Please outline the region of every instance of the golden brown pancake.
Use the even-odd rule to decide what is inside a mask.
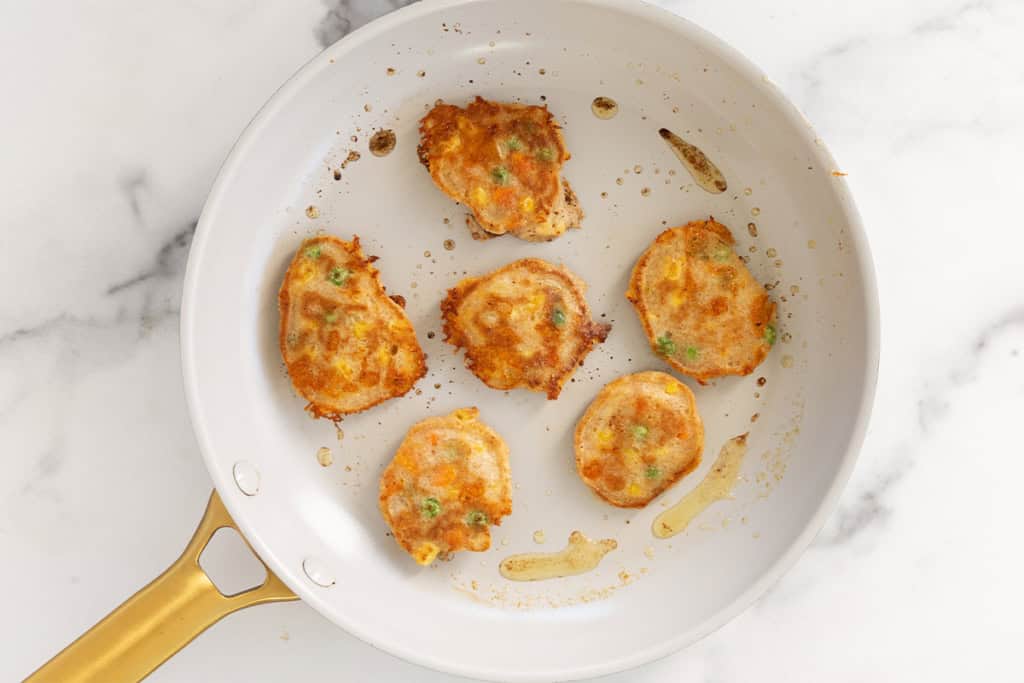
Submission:
[[[482,230],[493,235],[511,233],[525,240],[550,241],[571,227],[578,227],[583,214],[569,185],[559,176],[563,162],[569,159],[559,127],[546,107],[490,102],[478,97],[465,108],[439,103],[421,120],[419,156],[439,188],[455,200],[469,207]]]
[[[654,498],[698,466],[703,450],[703,427],[691,390],[673,377],[663,372],[649,371],[620,377],[604,387],[593,401],[577,424],[574,441],[577,471],[584,482],[602,498],[615,506],[634,508],[644,507]]]
[[[446,341],[456,347],[466,349],[466,366],[490,387],[503,390],[521,388],[546,393],[549,399],[557,398],[563,385],[594,346],[605,340],[611,326],[593,322],[584,294],[586,286],[577,276],[564,267],[556,266],[537,258],[527,258],[509,264],[485,276],[467,278],[451,289],[441,306]]]
[[[290,264],[279,293],[280,329],[280,350],[295,390],[309,402],[306,409],[314,416],[338,420],[344,415],[359,412],[388,399],[405,394],[426,372],[425,358],[411,324],[398,304],[386,295],[377,271],[361,250],[357,236],[350,243],[331,236],[319,236],[304,241]]]
[[[511,488],[507,446],[498,434],[479,420],[477,408],[463,408],[443,417],[428,418],[412,426],[382,476],[380,484],[379,507],[397,542],[421,565],[430,565],[438,556],[445,560],[452,553],[461,550],[484,551],[490,547],[490,524],[499,525],[502,517],[511,513]]]
[[[764,360],[775,341],[775,303],[770,300],[764,286],[755,280],[745,265],[733,251],[734,240],[727,227],[710,219],[664,230],[635,264],[626,296],[634,305],[653,349],[675,369],[704,383],[709,379],[725,375],[747,375]]]

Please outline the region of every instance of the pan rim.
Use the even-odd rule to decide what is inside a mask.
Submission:
[[[676,652],[713,632],[751,606],[796,563],[834,509],[850,477],[864,439],[874,399],[879,366],[880,321],[877,285],[867,236],[845,179],[839,177],[834,185],[849,231],[848,239],[856,246],[856,263],[863,283],[865,332],[865,365],[856,417],[836,475],[804,527],[774,563],[743,592],[700,625],[630,655],[587,665],[544,671],[507,672],[465,665],[375,637],[358,623],[326,607],[326,601],[279,558],[251,522],[236,495],[223,495],[223,501],[251,547],[298,596],[343,629],[370,645],[411,662],[447,673],[491,680],[529,681],[544,680],[568,680],[604,675],[633,668]],[[424,16],[476,3],[482,0],[438,0],[409,5],[354,31],[307,62],[270,96],[236,141],[220,169],[202,211],[190,251],[183,288],[180,334],[184,387],[189,414],[199,447],[217,489],[225,493],[234,492],[234,484],[223,468],[217,467],[199,396],[195,357],[195,312],[198,298],[198,267],[227,186],[249,148],[261,138],[263,127],[315,73],[319,66],[331,59],[338,61],[355,48],[388,33],[391,29]],[[631,0],[562,0],[570,4],[608,9],[648,22],[660,24],[681,35],[707,45],[740,73],[754,82],[766,76],[741,53],[699,26],[662,8]],[[773,96],[784,118],[815,133],[805,116],[779,91]],[[820,144],[816,152],[823,163],[837,167],[825,144]]]

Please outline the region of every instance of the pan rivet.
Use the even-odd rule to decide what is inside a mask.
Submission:
[[[235,463],[233,467],[233,475],[237,486],[246,496],[254,496],[259,492],[260,478],[259,472],[252,463],[243,460]]]
[[[315,558],[310,557],[304,560],[302,566],[304,571],[308,578],[316,584],[323,587],[332,587],[335,583],[335,579],[332,573],[328,570],[324,564]]]

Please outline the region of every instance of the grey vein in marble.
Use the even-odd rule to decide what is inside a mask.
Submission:
[[[326,0],[327,12],[314,28],[314,36],[320,45],[325,48],[336,42],[352,31],[373,20],[396,9],[406,6],[417,0]]]
[[[920,449],[913,446],[928,437],[933,425],[939,420],[948,419],[951,394],[966,384],[977,381],[979,367],[983,357],[992,346],[995,339],[1024,327],[1024,307],[1015,307],[982,330],[970,346],[968,358],[964,364],[949,371],[938,381],[926,382],[922,392],[926,396],[918,401],[916,428],[906,442],[894,449],[891,467],[881,475],[875,483],[859,495],[853,503],[840,505],[828,526],[819,534],[814,543],[815,547],[839,545],[853,539],[867,529],[884,523],[893,511],[886,499],[893,489],[913,468],[916,458],[921,457]]]

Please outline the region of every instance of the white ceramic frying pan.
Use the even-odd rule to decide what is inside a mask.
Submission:
[[[428,667],[481,678],[525,681],[581,678],[636,666],[694,642],[746,608],[794,562],[827,517],[852,469],[871,405],[878,360],[878,305],[868,247],[846,184],[809,124],[764,76],[740,55],[691,23],[651,6],[627,1],[447,0],[412,5],[355,32],[311,61],[275,94],[241,137],[215,183],[195,236],[185,286],[181,328],[185,384],[198,441],[223,503],[256,553],[289,589],[342,628],[378,647]],[[779,342],[755,374],[694,387],[708,445],[700,468],[642,510],[615,509],[596,498],[574,473],[573,425],[602,385],[624,373],[667,368],[649,350],[637,317],[624,297],[630,267],[661,229],[712,215],[732,229],[755,277],[768,284],[779,307]],[[302,239],[318,232],[361,238],[390,293],[401,293],[428,358],[429,372],[412,393],[345,420],[340,443],[331,422],[310,420],[290,386],[278,352],[276,294],[287,264]],[[572,158],[563,168],[586,213],[583,226],[550,243],[527,243],[508,237],[478,243],[469,237],[461,208],[440,193],[416,158],[418,120],[436,99],[462,104],[478,94],[490,99],[547,104],[561,123]],[[485,387],[441,339],[438,303],[456,281],[528,255],[566,264],[588,283],[591,308],[614,328],[555,402],[525,391],[501,392]],[[510,444],[514,512],[495,532],[493,548],[420,569],[389,537],[377,508],[377,480],[409,426],[425,417],[472,405]],[[727,438],[749,431],[749,451],[732,498],[710,506],[685,532],[667,541],[652,537],[651,519],[699,483]],[[595,572],[546,582],[510,583],[498,573],[499,560],[512,553],[561,549],[572,530],[619,542]],[[713,195],[699,188],[657,133],[667,127],[704,150],[727,178],[728,191]],[[368,153],[368,137],[380,127],[395,131],[398,146],[385,158]],[[620,104],[617,117],[602,121],[590,109],[596,96],[609,96]],[[291,597],[276,583],[248,603]],[[332,448],[334,465],[322,467],[315,456],[321,446]]]

